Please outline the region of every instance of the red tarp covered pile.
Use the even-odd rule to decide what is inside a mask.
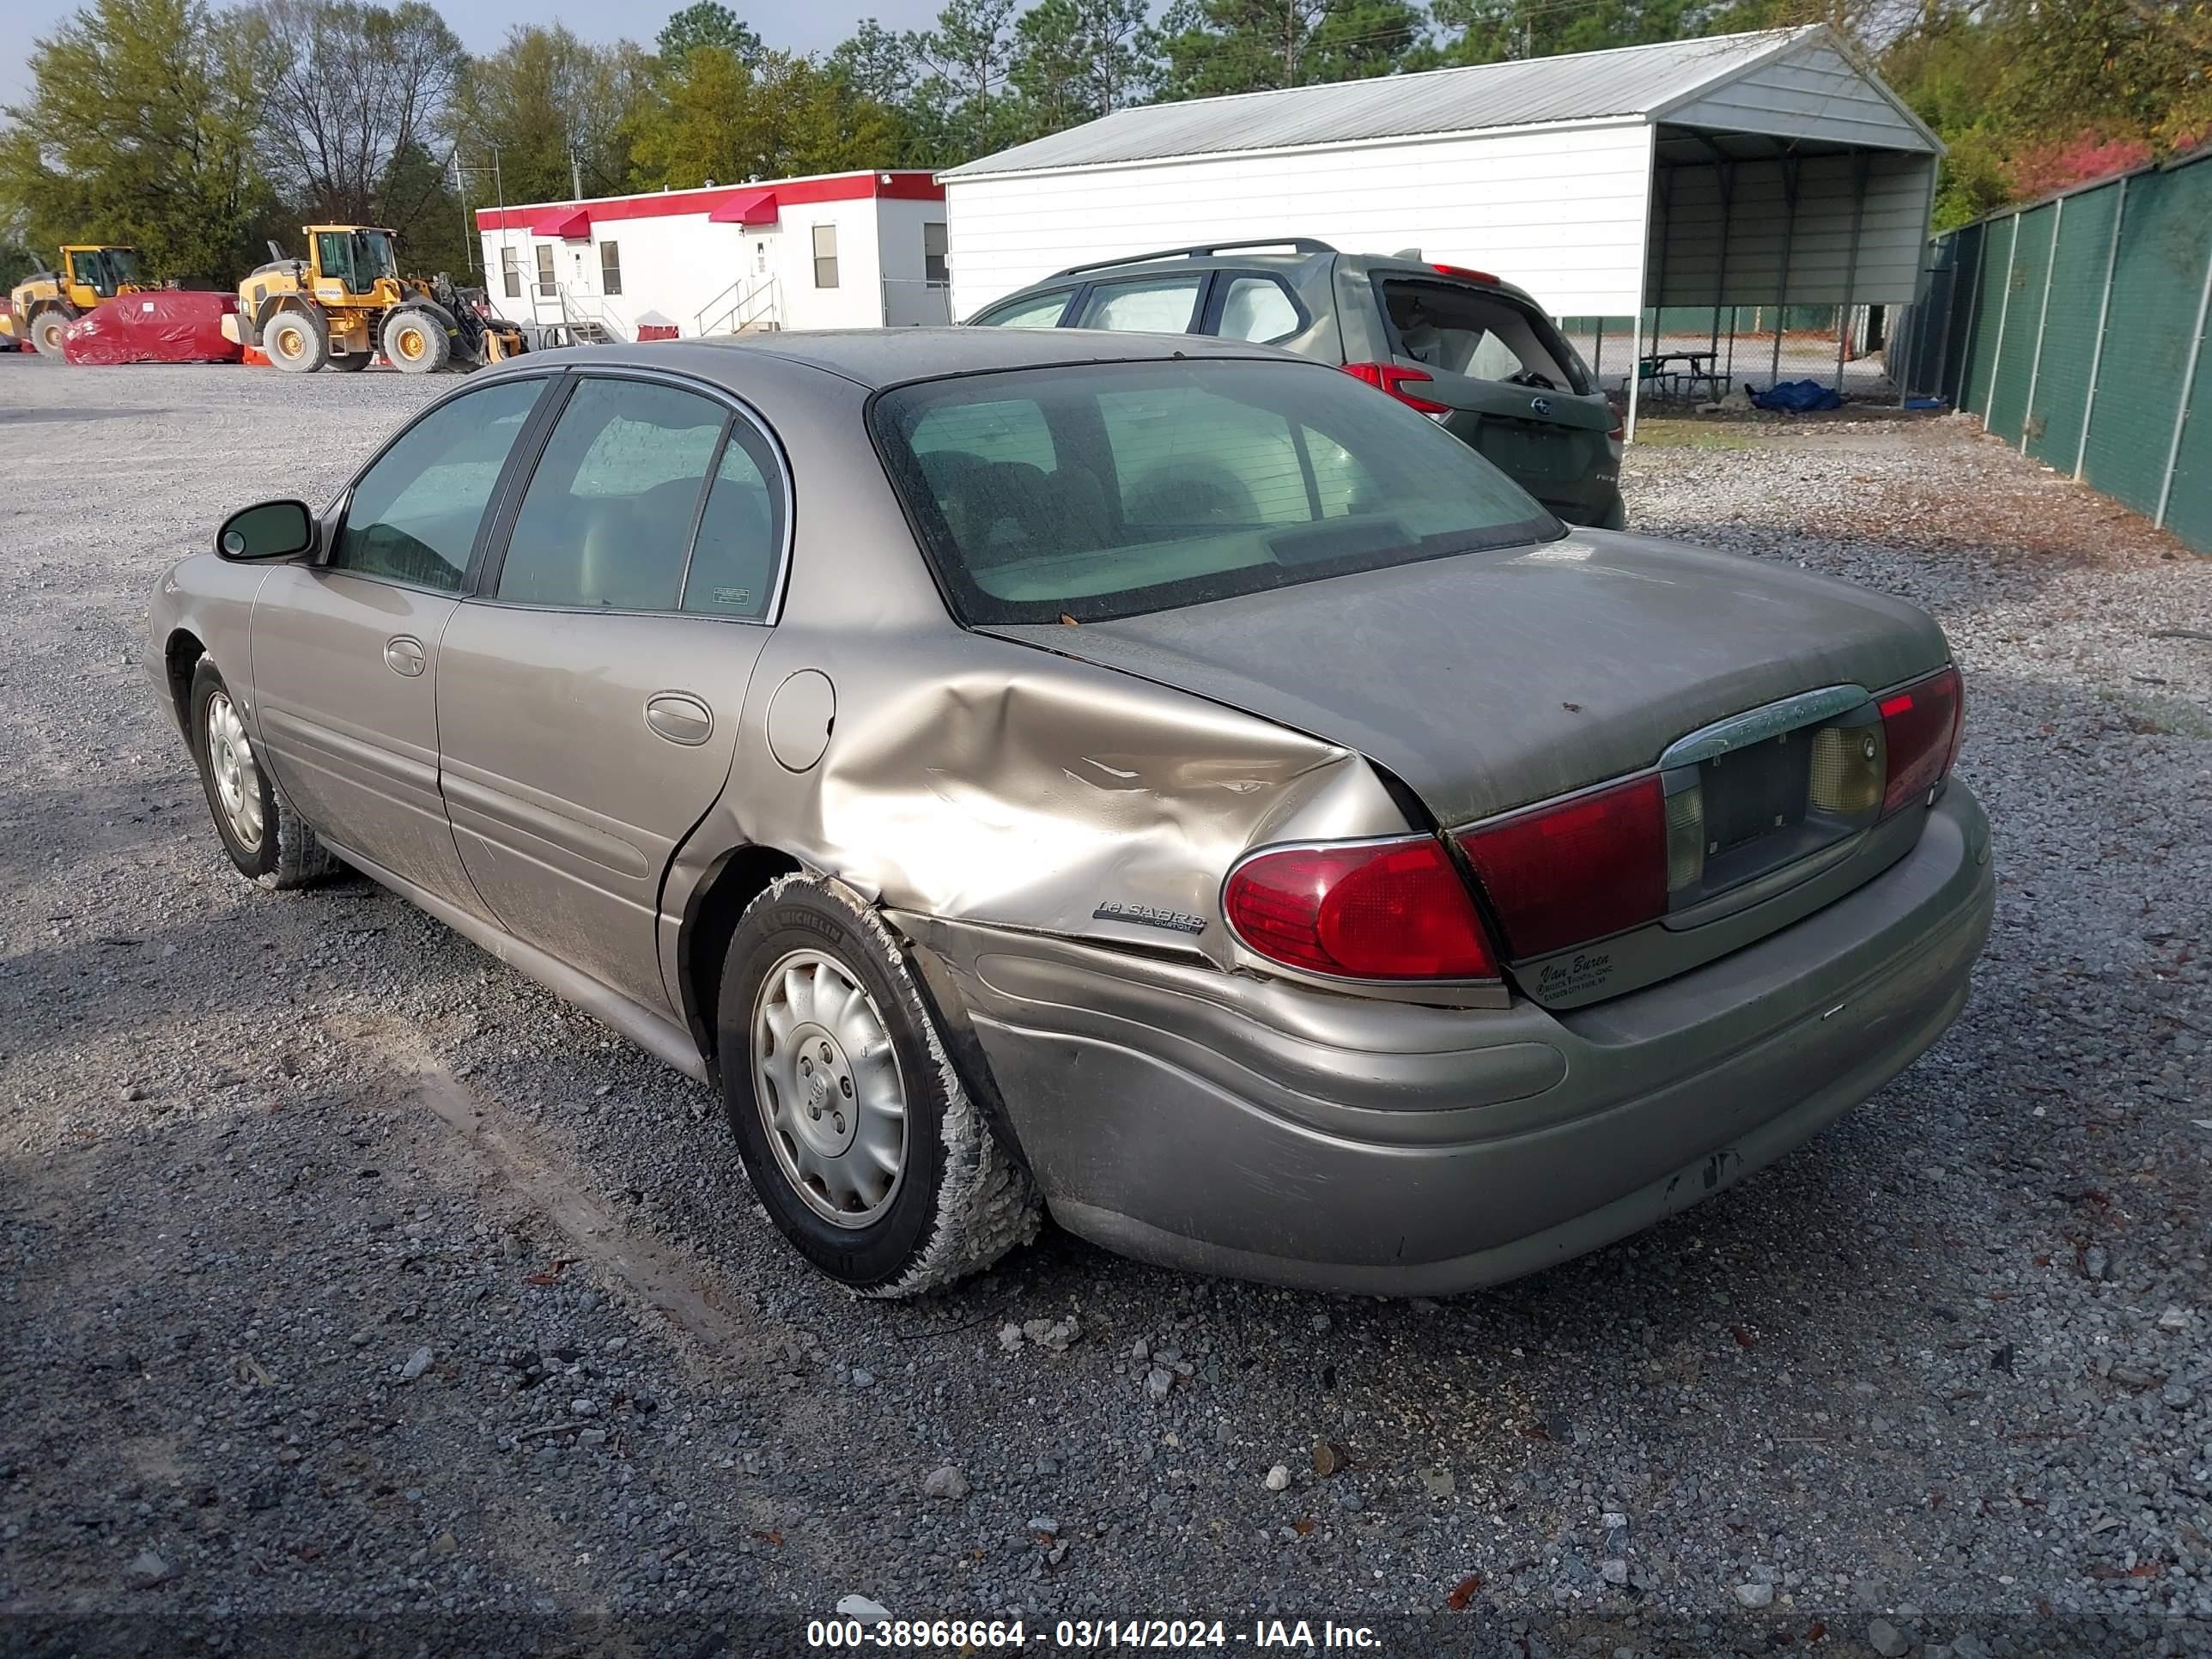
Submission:
[[[161,290],[119,296],[103,302],[69,325],[64,336],[64,356],[70,365],[105,366],[143,362],[237,362],[242,348],[222,336],[221,319],[236,310],[236,295],[221,293]]]

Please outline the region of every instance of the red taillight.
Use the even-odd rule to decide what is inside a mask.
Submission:
[[[1964,704],[1962,683],[1955,667],[1948,667],[1881,700],[1878,708],[1883,723],[1887,762],[1887,781],[1882,811],[1884,817],[1894,813],[1943,781],[1957,757],[1963,729]]]
[[[1333,976],[1366,980],[1457,980],[1496,977],[1497,964],[1468,893],[1444,846],[1431,836],[1376,842],[1290,848],[1256,854],[1234,869],[1224,890],[1224,913],[1240,939],[1259,955],[1283,964]]]
[[[1433,264],[1431,269],[1443,275],[1464,278],[1494,286],[1499,284],[1501,279],[1491,273],[1449,264]]]
[[[1626,417],[1622,411],[1607,398],[1607,409],[1613,418],[1613,424],[1607,434],[1609,441],[1618,443],[1626,441]]]
[[[1537,807],[1461,837],[1505,933],[1509,956],[1517,958],[1539,956],[1650,921],[1665,913],[1668,897],[1668,844],[1662,781],[1656,773],[1547,806]]]
[[[1413,394],[1403,389],[1409,384],[1432,384],[1432,377],[1425,371],[1394,363],[1366,362],[1343,364],[1344,371],[1382,391],[1423,413],[1432,415],[1448,413],[1450,406]]]

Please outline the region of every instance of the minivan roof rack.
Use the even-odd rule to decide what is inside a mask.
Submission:
[[[1332,245],[1310,237],[1286,236],[1249,239],[1161,250],[1140,254],[1127,255],[1070,266],[1053,274],[1055,278],[1115,266],[1180,258],[1201,258],[1228,251],[1279,247],[1302,253],[1334,253],[1339,251]]]

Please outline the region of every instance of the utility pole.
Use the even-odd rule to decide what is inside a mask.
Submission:
[[[574,199],[580,202],[584,198],[581,184],[580,152],[572,146],[570,151],[572,174],[572,188]]]

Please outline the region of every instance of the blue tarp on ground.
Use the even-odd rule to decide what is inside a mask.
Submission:
[[[1811,412],[1842,408],[1844,401],[1837,391],[1809,380],[1779,383],[1764,392],[1748,391],[1749,400],[1759,408],[1789,412]]]

